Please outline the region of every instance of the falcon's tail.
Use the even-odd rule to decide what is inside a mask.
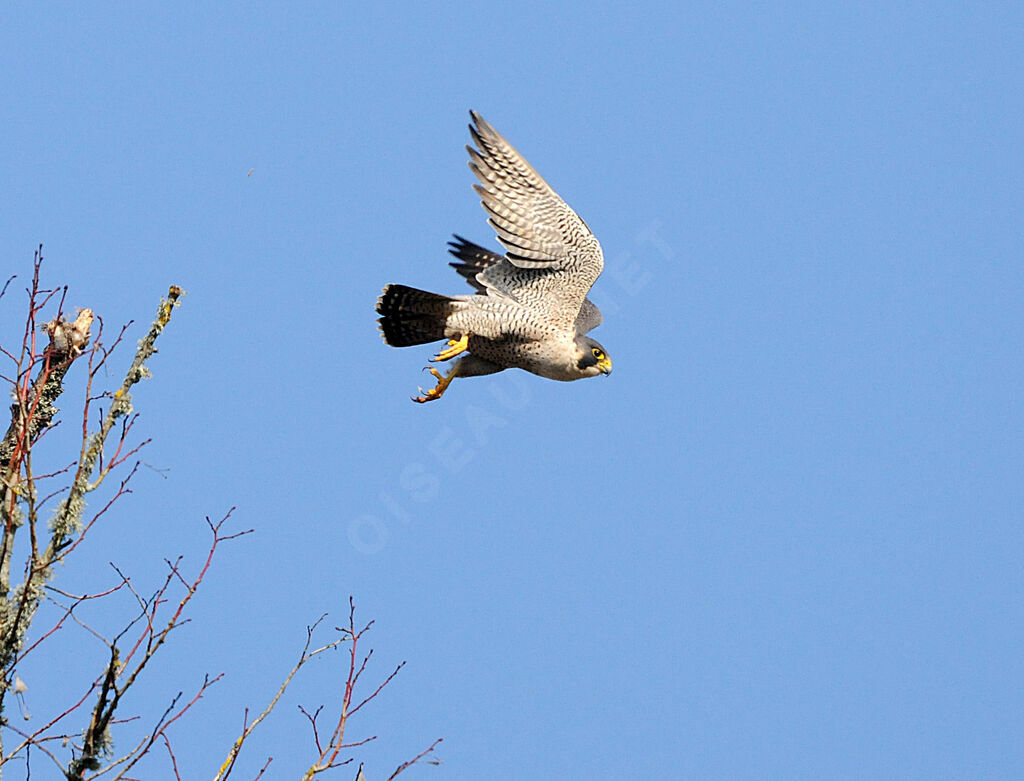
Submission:
[[[400,347],[418,345],[444,339],[447,318],[451,311],[452,299],[445,296],[397,284],[392,284],[385,287],[376,304],[376,312],[382,316],[377,320],[385,342],[391,346]]]

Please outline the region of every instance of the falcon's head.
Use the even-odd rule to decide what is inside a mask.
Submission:
[[[599,374],[609,375],[612,371],[612,362],[601,345],[595,340],[587,336],[579,335],[576,339],[576,347],[577,367],[583,377],[595,376]]]

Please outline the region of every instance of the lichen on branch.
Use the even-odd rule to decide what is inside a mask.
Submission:
[[[11,422],[0,444],[0,524],[4,528],[0,551],[0,715],[29,628],[43,595],[43,588],[53,577],[53,566],[75,542],[75,535],[81,531],[86,494],[99,486],[112,468],[124,461],[125,455],[104,460],[104,447],[117,422],[132,413],[131,388],[149,374],[145,362],[156,352],[155,342],[168,323],[184,292],[175,285],[161,302],[156,317],[146,335],[139,342],[134,358],[94,434],[86,434],[90,401],[88,391],[81,449],[72,481],[49,522],[44,546],[43,531],[36,523],[35,481],[31,467],[31,447],[54,423],[58,410],[56,403],[63,392],[65,374],[78,357],[88,354],[90,367],[89,382],[110,353],[98,344],[89,346],[94,315],[91,309],[81,309],[72,322],[60,314],[37,329],[35,318],[57,291],[43,291],[39,286],[40,256],[37,252],[35,273],[29,293],[29,315],[20,355],[2,350],[16,364]],[[27,517],[31,540],[23,581],[12,588],[10,580],[15,535]],[[46,333],[50,341],[43,350],[36,348],[36,333],[40,330]],[[120,454],[130,422],[130,418],[121,428]]]
[[[98,431],[91,436],[84,445],[72,486],[67,496],[58,506],[48,525],[52,533],[47,553],[51,557],[59,553],[81,526],[81,520],[84,510],[84,495],[98,487],[109,472],[111,462],[90,482],[102,454],[107,438],[117,421],[133,412],[131,390],[136,383],[151,376],[145,362],[156,352],[155,343],[169,321],[174,308],[178,305],[182,292],[178,286],[171,286],[167,298],[161,300],[157,315],[145,337],[140,340],[133,360],[120,387],[115,391],[110,405]]]

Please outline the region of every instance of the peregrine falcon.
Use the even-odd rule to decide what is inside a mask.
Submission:
[[[612,363],[602,345],[585,334],[603,322],[600,311],[586,296],[604,266],[601,246],[586,224],[528,163],[488,122],[475,112],[470,112],[473,123],[469,128],[475,147],[467,146],[470,167],[480,182],[473,186],[506,253],[500,256],[457,235],[449,250],[460,262],[449,264],[475,288],[475,294],[451,297],[396,284],[387,285],[375,305],[384,342],[399,348],[447,339],[447,345],[431,361],[447,361],[466,352],[444,376],[435,367],[428,368],[438,384],[412,400],[422,403],[440,398],[454,378],[486,375],[516,367],[549,379],[570,381],[612,372]]]

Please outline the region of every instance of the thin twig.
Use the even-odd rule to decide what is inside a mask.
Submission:
[[[327,615],[325,613],[311,625],[307,627],[307,637],[299,659],[288,674],[269,703],[253,722],[243,726],[242,732],[231,747],[227,757],[212,781],[221,781],[228,778],[233,769],[238,756],[245,741],[256,727],[270,714],[291,682],[296,673],[311,659],[340,645],[345,639],[341,638],[311,651],[309,650],[315,630]]]

